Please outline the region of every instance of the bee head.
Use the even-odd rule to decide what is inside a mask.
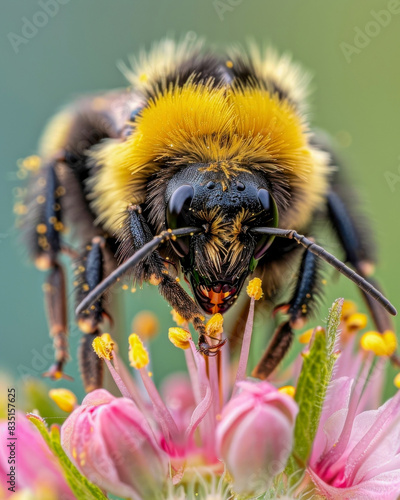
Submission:
[[[258,261],[266,252],[274,239],[268,235],[256,237],[248,231],[253,227],[260,226],[276,227],[278,220],[277,206],[271,194],[271,187],[263,175],[238,169],[231,175],[226,165],[220,164],[198,164],[186,167],[176,174],[169,182],[165,194],[167,227],[173,229],[189,226],[203,228],[203,233],[171,241],[174,250],[180,259],[185,276],[199,305],[207,314],[224,313],[233,305],[248,274],[254,270]]]

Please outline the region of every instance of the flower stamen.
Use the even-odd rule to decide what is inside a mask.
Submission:
[[[190,332],[182,328],[176,327],[170,327],[168,333],[168,337],[171,342],[175,347],[185,350],[189,348],[190,346],[189,340],[192,338]]]
[[[364,334],[361,339],[360,344],[365,351],[369,351],[373,352],[377,356],[391,356],[395,352],[397,345],[397,340],[394,332],[388,330],[381,334],[377,332],[371,331]]]
[[[110,343],[109,343],[104,339],[100,336],[101,337],[97,337],[93,340],[92,345],[93,349],[100,359],[111,360],[112,358],[112,347],[110,350]]]
[[[254,279],[250,281],[248,286],[246,290],[249,297],[255,299],[253,300],[258,300],[263,297],[263,292],[261,287],[262,283],[260,278],[255,278]]]
[[[209,337],[214,338],[212,337],[219,338],[223,331],[223,317],[220,313],[216,313],[218,314],[213,315],[210,319],[206,324],[205,327],[206,333]]]
[[[148,352],[144,346],[139,336],[133,333],[129,337],[129,346],[130,344],[129,357],[130,365],[136,369],[140,369],[146,367],[149,363],[149,357]]]

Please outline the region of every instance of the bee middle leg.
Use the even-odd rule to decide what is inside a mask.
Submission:
[[[305,251],[302,258],[297,285],[290,301],[286,304],[277,307],[289,315],[289,319],[278,326],[264,354],[259,362],[252,372],[252,376],[261,379],[265,379],[274,371],[290,348],[294,335],[293,329],[301,328],[305,323],[308,317],[313,311],[313,307],[316,302],[319,288],[319,265],[318,258],[310,252]]]
[[[99,325],[103,320],[105,313],[104,309],[103,298],[98,298],[88,309],[83,311],[76,317],[76,321],[79,328],[84,334],[79,347],[79,364],[81,375],[86,392],[102,387],[103,373],[101,360],[94,351],[92,347],[93,340],[100,334]],[[96,286],[100,283],[104,276],[105,247],[106,243],[104,238],[96,235],[86,247],[80,258],[75,262],[74,280],[76,301],[79,304],[88,293]]]

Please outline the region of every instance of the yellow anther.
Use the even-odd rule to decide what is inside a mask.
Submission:
[[[366,315],[362,313],[353,313],[346,317],[345,322],[347,329],[353,331],[357,331],[363,329],[367,326],[368,319]]]
[[[158,334],[159,330],[159,322],[156,316],[153,312],[149,311],[143,311],[134,316],[132,323],[132,330],[130,331],[135,331],[141,338],[145,340],[150,339],[154,337]]]
[[[383,338],[386,345],[387,353],[388,356],[390,356],[396,351],[397,347],[397,338],[394,332],[389,330],[388,330],[383,333]]]
[[[231,60],[227,60],[229,61],[226,61],[226,65],[228,68],[232,68],[233,66],[233,62]]]
[[[127,284],[123,284],[125,285],[122,285],[122,289],[124,290],[128,290],[129,286]]]
[[[223,317],[220,313],[216,313],[218,314],[213,315],[210,319],[206,324],[205,329],[207,334],[211,337],[218,337],[223,331]]]
[[[294,386],[286,385],[288,386],[284,386],[278,389],[278,391],[284,394],[286,394],[291,397],[294,398],[295,394],[295,388]]]
[[[394,380],[394,384],[399,390],[400,388],[400,373],[399,373],[395,376]]]
[[[109,333],[103,333],[100,338],[102,339],[106,346],[106,348],[109,352],[111,355],[112,351],[117,351],[117,346],[113,339],[112,338]]]
[[[129,357],[130,365],[136,369],[140,369],[148,365],[149,361],[149,355],[142,342],[138,335],[133,333],[129,337],[129,346],[130,344]]]
[[[175,323],[179,326],[182,326],[186,324],[187,322],[176,310],[172,309],[171,312],[172,318]]]
[[[314,329],[312,329],[314,328],[310,329],[301,334],[298,338],[299,342],[303,344],[308,344],[311,340]]]
[[[67,389],[60,388],[56,389],[51,389],[49,392],[49,396],[58,406],[62,410],[69,413],[73,411],[77,404],[77,399],[74,393]]]
[[[258,278],[254,278],[254,279],[250,281],[246,291],[250,298],[255,298],[253,299],[258,300],[263,296],[263,292],[261,287],[262,281]]]
[[[395,350],[397,346],[397,341],[395,336],[393,332],[387,331],[383,334],[376,332],[372,331],[364,334],[361,339],[361,346],[364,350],[373,352],[376,356],[388,356],[392,355]]]
[[[357,313],[357,307],[354,302],[348,300],[344,300],[342,308],[341,317],[344,321],[348,318],[353,314]]]
[[[92,341],[92,346],[95,352],[99,357],[100,358],[110,360],[112,359],[112,351],[109,350],[109,347],[106,342],[101,338],[103,337],[97,337]]]
[[[173,343],[173,345],[179,348],[184,350],[189,348],[190,346],[189,340],[191,339],[191,335],[189,331],[183,329],[178,327],[173,327],[169,328],[168,336],[169,340]]]
[[[139,81],[143,83],[148,81],[148,75],[145,73],[143,73],[139,75]]]

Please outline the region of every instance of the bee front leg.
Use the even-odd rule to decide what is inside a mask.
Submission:
[[[199,344],[208,344],[206,340],[204,321],[204,317],[198,307],[190,296],[186,292],[176,280],[167,275],[163,275],[162,279],[158,285],[160,293],[179,315],[183,317],[187,322],[192,322],[194,327],[199,334]]]
[[[160,293],[171,306],[187,321],[193,323],[194,327],[199,334],[199,344],[201,339],[205,343],[204,334],[205,336],[204,318],[200,310],[193,300],[186,292],[179,283],[179,280],[170,276],[164,262],[158,251],[154,251],[133,269],[133,276],[138,282],[147,281],[152,284],[158,286]],[[144,245],[154,238],[145,218],[142,213],[141,207],[137,205],[130,205],[127,210],[127,216],[121,240],[121,246],[119,252],[120,257],[124,259],[128,258],[132,255]]]
[[[290,348],[294,336],[293,329],[302,328],[311,313],[317,297],[320,283],[319,274],[318,258],[313,254],[306,251],[303,255],[296,288],[290,301],[286,304],[278,306],[276,309],[281,310],[289,315],[289,320],[280,324],[275,331],[266,351],[252,373],[253,376],[261,379],[265,379],[274,371]]]

